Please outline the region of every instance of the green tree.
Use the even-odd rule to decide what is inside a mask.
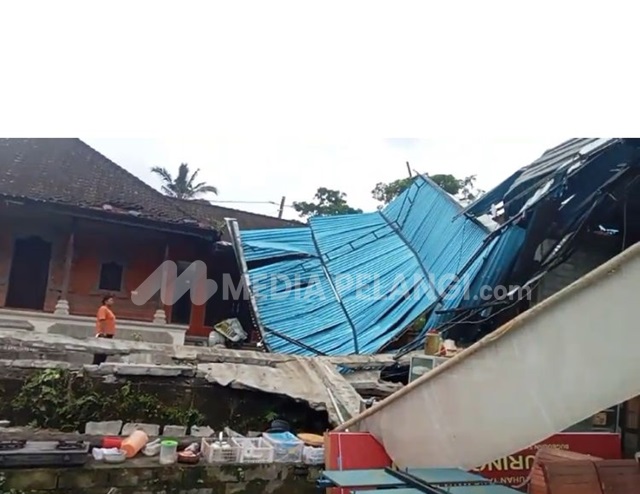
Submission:
[[[427,175],[430,179],[448,193],[456,197],[464,202],[470,202],[480,196],[483,192],[475,187],[476,175],[471,175],[461,180],[450,174],[439,174]],[[405,178],[386,183],[379,182],[372,191],[373,198],[384,204],[388,204],[410,186],[413,180],[412,178]]]
[[[205,182],[196,182],[199,171],[197,168],[192,174],[187,163],[183,163],[179,166],[177,176],[174,178],[170,172],[166,168],[160,167],[152,167],[151,172],[159,176],[163,183],[161,187],[162,192],[168,196],[183,199],[193,199],[200,195],[211,193],[217,195],[219,190],[214,186],[210,185]]]
[[[461,181],[459,194],[462,201],[469,203],[475,200],[485,193],[485,191],[476,187],[475,185],[476,179],[476,175],[472,175],[467,177],[466,177]]]
[[[389,183],[384,183],[380,182],[376,184],[375,188],[371,191],[373,198],[386,205],[399,195],[411,185],[413,179],[408,177],[407,178],[395,180]]]
[[[347,204],[346,194],[338,190],[329,189],[324,187],[319,187],[314,196],[314,202],[294,202],[293,207],[302,217],[325,216],[362,213],[362,209],[353,208]]]
[[[433,175],[428,175],[429,178],[438,185],[444,190],[448,193],[455,196],[459,193],[462,187],[463,180],[461,180],[450,174],[437,174]]]

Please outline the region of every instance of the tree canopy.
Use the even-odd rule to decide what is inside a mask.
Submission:
[[[346,195],[343,191],[319,187],[314,196],[314,200],[310,202],[293,202],[293,208],[303,217],[324,216],[363,213],[361,209],[353,208],[348,204]],[[467,203],[474,200],[484,192],[475,187],[476,176],[473,175],[460,179],[450,174],[436,174],[427,176],[445,191],[458,199],[461,203]],[[389,203],[407,189],[413,183],[413,178],[404,178],[387,183],[379,182],[371,192],[374,199],[385,205]]]
[[[338,190],[329,189],[324,187],[319,187],[315,193],[313,202],[293,202],[293,208],[303,217],[324,216],[362,213],[361,209],[352,208],[347,202],[345,193]]]
[[[412,178],[407,177],[407,178],[400,179],[387,183],[380,182],[376,184],[375,188],[371,191],[373,198],[382,203],[387,204],[409,187],[412,182]]]
[[[206,182],[195,182],[200,169],[196,169],[192,174],[187,163],[183,163],[179,165],[177,176],[174,178],[170,172],[166,168],[160,167],[152,167],[151,172],[159,176],[163,183],[161,187],[162,192],[169,196],[181,199],[194,199],[199,196],[207,193],[218,194],[218,190],[215,186],[207,184]]]
[[[476,176],[474,175],[459,179],[450,174],[435,174],[426,176],[448,193],[456,197],[463,202],[469,202],[474,200],[484,192],[475,187]],[[403,178],[387,183],[379,182],[371,192],[374,199],[384,204],[388,204],[410,186],[413,180],[412,178]]]

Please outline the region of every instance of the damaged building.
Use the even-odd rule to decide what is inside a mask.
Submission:
[[[362,214],[313,218],[305,225],[200,203],[168,199],[77,139],[0,139],[0,342],[6,346],[0,360],[38,368],[43,357],[72,367],[87,364],[94,352],[109,354],[110,360],[104,370],[120,376],[143,375],[150,365],[170,368],[153,372],[185,372],[222,386],[279,393],[328,411],[332,423],[338,423],[361,408],[360,396],[386,396],[400,386],[379,379],[406,381],[411,351],[422,352],[428,332],[436,332],[467,346],[638,241],[638,139],[572,139],[549,151],[465,208],[426,177],[417,175],[408,189],[380,211]],[[249,297],[229,300],[212,299],[200,307],[187,298],[168,306],[157,298],[142,306],[131,305],[131,293],[165,258],[185,263],[204,259],[212,279],[225,273],[244,281]],[[251,345],[272,354],[216,348],[198,349],[183,343],[206,339],[216,323],[228,319],[239,319]],[[120,335],[113,341],[93,341],[94,317],[101,295],[116,292]],[[313,375],[313,386],[305,386],[302,376]],[[27,288],[20,280],[28,278],[34,282]]]
[[[241,271],[251,287],[254,320],[269,351],[305,355],[361,354],[395,351],[400,355],[423,347],[427,332],[434,331],[469,345],[538,301],[550,295],[638,240],[638,164],[639,140],[618,138],[606,139],[573,139],[545,152],[539,159],[515,173],[465,209],[425,176],[417,176],[410,187],[386,207],[373,213],[312,218],[306,227],[244,232],[230,221],[230,230]],[[426,323],[407,343],[399,339],[420,315],[426,316]],[[264,278],[284,280],[265,285]],[[494,228],[487,227],[487,217],[496,223]],[[352,281],[371,280],[373,275],[375,283]]]
[[[177,343],[207,337],[216,323],[228,318],[238,318],[252,343],[260,340],[267,351],[301,356],[394,353],[402,355],[423,347],[427,332],[438,332],[463,344],[471,343],[638,240],[637,217],[638,139],[573,139],[545,152],[537,161],[519,170],[465,209],[426,176],[417,176],[409,188],[384,208],[370,213],[312,218],[305,224],[214,206],[203,202],[168,199],[78,139],[3,139],[0,143],[0,221],[3,225],[0,251],[0,317],[30,314],[44,327],[43,317],[49,313],[48,328],[59,332],[61,322],[85,328],[64,333],[79,337],[92,335],[92,319],[101,296],[114,292],[125,337],[141,332],[156,342]],[[188,293],[170,306],[156,298],[141,306],[131,304],[131,293],[164,260],[174,260],[182,267],[197,259],[205,260],[209,277],[215,280],[227,274],[250,288],[235,299],[222,300],[220,292],[203,306],[191,303]]]

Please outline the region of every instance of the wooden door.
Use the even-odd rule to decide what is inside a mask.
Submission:
[[[52,248],[50,243],[37,236],[16,239],[14,244],[8,288],[5,305],[14,308],[38,310],[43,310],[47,291]]]

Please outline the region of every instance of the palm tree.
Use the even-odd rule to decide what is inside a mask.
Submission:
[[[179,165],[178,175],[174,179],[171,173],[166,168],[160,167],[152,167],[151,172],[159,176],[163,182],[161,189],[163,193],[169,196],[181,199],[193,199],[202,194],[212,193],[218,195],[218,190],[215,186],[209,185],[205,182],[195,183],[199,169],[190,174],[189,166],[186,162]]]

